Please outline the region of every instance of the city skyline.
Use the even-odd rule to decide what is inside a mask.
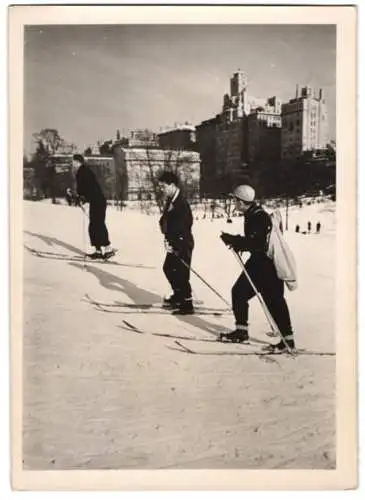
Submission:
[[[286,101],[295,97],[296,86],[310,85],[323,88],[328,109],[330,139],[335,139],[336,95],[336,28],[330,25],[261,25],[185,25],[171,26],[149,25],[69,26],[56,25],[52,26],[34,26],[25,28],[24,68],[24,148],[27,153],[34,151],[32,134],[44,128],[56,128],[67,141],[75,143],[81,151],[99,141],[114,137],[116,130],[127,131],[139,128],[148,128],[156,131],[176,123],[190,122],[195,126],[221,112],[224,93],[229,92],[229,79],[240,67],[248,76],[248,93],[256,97],[266,98],[275,95]]]

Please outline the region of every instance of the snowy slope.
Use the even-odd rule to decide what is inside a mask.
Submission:
[[[335,466],[335,356],[300,356],[294,360],[283,356],[265,360],[248,352],[251,348],[214,343],[214,332],[233,328],[233,316],[190,316],[184,317],[127,311],[111,313],[99,311],[83,300],[85,293],[103,301],[153,302],[170,292],[161,269],[164,253],[157,215],[145,215],[129,208],[122,212],[108,208],[107,221],[113,246],[120,250],[116,259],[121,265],[90,264],[86,267],[81,263],[39,258],[24,250],[24,381],[24,459],[26,468],[153,468],[157,467],[214,468],[330,468]],[[334,316],[335,264],[335,213],[333,204],[317,204],[290,210],[288,231],[285,235],[297,259],[300,286],[297,291],[286,294],[299,347],[322,353],[333,353],[335,346]],[[24,202],[24,244],[40,249],[73,254],[85,248],[87,222],[79,208],[41,203]],[[194,220],[195,247],[192,266],[229,301],[231,287],[240,272],[237,262],[219,239],[220,231],[240,232],[243,220],[237,216],[230,225],[223,219]],[[259,341],[268,341],[266,318],[254,299],[250,308],[250,334]],[[192,282],[195,296],[211,306],[224,307],[223,303],[193,275]],[[320,235],[295,233],[294,228],[299,221],[316,223],[319,218],[324,228]],[[202,354],[182,352],[175,340]],[[124,321],[139,329],[143,334],[130,330]]]

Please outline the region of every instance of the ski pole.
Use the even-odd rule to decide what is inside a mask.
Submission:
[[[176,253],[175,254],[179,259],[185,267],[186,267],[206,285],[212,292],[216,295],[231,309],[231,304],[227,302],[225,298],[213,287],[208,283],[207,282],[201,275],[190,266]]]
[[[89,217],[85,209],[82,205],[79,205],[80,208],[83,213],[84,216],[82,220],[83,220],[82,224],[83,242],[83,247],[84,259],[83,264],[85,270],[86,267],[86,254],[87,256],[86,247],[86,227],[85,223],[86,219],[89,219]]]
[[[262,297],[260,293],[257,289],[247,271],[242,259],[238,253],[236,251],[232,250],[232,251],[239,263],[245,275],[260,303],[268,320],[270,326],[273,332],[274,333],[275,333],[279,330],[272,316],[267,307],[265,302]]]
[[[86,267],[86,219],[87,215],[86,212],[83,207],[80,206],[84,216],[82,219],[82,224],[83,242],[83,247],[84,259],[83,264],[85,270]]]
[[[257,289],[247,271],[243,261],[239,254],[233,250],[232,251],[239,263],[247,279],[250,284],[262,307],[266,316],[270,326],[274,334],[278,333],[280,336],[289,353],[292,353],[292,350],[288,344],[285,338],[282,334],[270,312],[261,294]]]

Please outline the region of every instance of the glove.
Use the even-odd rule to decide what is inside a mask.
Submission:
[[[220,237],[227,247],[231,248],[237,252],[240,250],[242,237],[239,235],[234,235],[227,233],[223,232]]]
[[[171,248],[172,246],[172,251],[176,256],[183,255],[187,248],[191,247],[191,243],[189,237],[187,237],[180,235],[176,235],[174,236],[169,238],[169,244]]]
[[[84,197],[85,196],[80,195],[76,193],[74,194],[74,198],[75,202],[79,205],[82,205],[86,203],[86,201]]]
[[[164,244],[165,250],[167,253],[171,253],[171,254],[175,253],[175,250],[171,244],[166,240],[165,240]]]

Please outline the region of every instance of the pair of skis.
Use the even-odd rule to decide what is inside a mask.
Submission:
[[[156,303],[134,304],[120,302],[118,303],[104,303],[93,300],[90,296],[86,296],[87,300],[99,309],[108,312],[122,312],[125,314],[128,310],[131,314],[136,312],[145,313],[171,314],[172,312],[163,307],[162,303]],[[271,330],[269,336],[280,336],[287,348],[287,351],[282,353],[278,352],[273,353],[267,352],[266,355],[281,354],[288,354],[295,357],[299,350],[294,350],[288,346],[284,336],[281,333],[271,315],[263,299],[253,283],[245,268],[242,260],[236,252],[233,252],[238,260],[262,307],[268,320]],[[25,248],[32,254],[38,257],[49,259],[64,260],[74,262],[123,265],[106,259],[91,260],[87,255],[80,254],[72,255],[58,252],[44,251],[38,250],[25,245]],[[205,315],[222,316],[225,314],[230,313],[230,309],[217,309],[206,307],[202,307],[198,302],[195,306],[195,315]],[[226,300],[196,272],[194,272],[217,296],[223,300],[225,304],[228,304]],[[224,334],[215,340],[225,343],[228,343],[224,338]],[[334,353],[312,353],[318,355],[334,355]],[[184,346],[180,345],[185,351],[189,351],[189,348],[185,349]],[[260,352],[261,356],[266,352]]]
[[[190,354],[211,355],[239,355],[256,356],[268,362],[276,362],[269,357],[269,354],[263,350],[258,350],[257,347],[269,346],[269,343],[261,340],[251,338],[248,344],[239,344],[250,348],[248,349],[243,349],[227,351],[202,351],[191,348],[186,345],[187,341],[201,342],[213,344],[227,344],[228,342],[221,341],[219,336],[215,332],[211,332],[216,338],[204,338],[192,336],[184,336],[167,333],[146,331],[139,328],[123,318],[122,322],[123,324],[122,328],[127,331],[132,333],[146,335],[150,335],[174,340],[174,346],[167,346],[170,349]],[[233,348],[236,344],[229,342],[229,343]]]
[[[113,258],[103,259],[92,259],[86,254],[70,254],[58,252],[40,250],[24,245],[27,250],[33,255],[44,259],[59,260],[74,262],[89,263],[105,264],[109,264],[120,265],[111,259]],[[118,251],[114,249],[115,253]]]
[[[313,351],[306,349],[295,349],[295,356],[287,351],[279,352],[271,352],[264,349],[272,344],[262,340],[252,338],[246,343],[242,343],[238,344],[230,342],[224,342],[220,341],[216,333],[210,332],[217,337],[212,339],[193,336],[184,336],[158,332],[153,332],[139,328],[132,323],[123,319],[122,322],[122,328],[127,331],[135,334],[150,335],[164,338],[173,339],[175,347],[170,347],[170,349],[179,351],[184,353],[196,355],[215,355],[219,356],[228,355],[251,356],[256,356],[269,362],[273,360],[272,356],[284,356],[292,358],[301,355],[324,357],[335,357],[335,352]],[[231,350],[203,350],[187,345],[188,341],[201,343],[214,344],[221,343],[231,345]],[[233,349],[238,346],[240,349]],[[262,349],[256,349],[260,347]]]
[[[146,334],[166,338],[173,338],[175,344],[181,351],[192,354],[214,354],[221,355],[226,354],[232,355],[236,354],[252,356],[256,355],[265,359],[269,356],[273,355],[286,354],[293,355],[290,353],[285,352],[279,353],[271,353],[264,350],[272,344],[263,340],[250,338],[248,342],[242,343],[237,343],[225,341],[221,336],[214,332],[211,332],[215,338],[209,339],[203,339],[198,337],[188,336],[179,336],[166,333],[146,331],[139,328],[130,321],[122,319],[123,324],[122,328],[130,332],[141,334]],[[162,303],[139,303],[135,304],[123,302],[102,302],[92,298],[89,294],[85,294],[84,301],[94,306],[98,310],[110,313],[116,313],[124,316],[127,314],[171,314],[171,311],[165,309]],[[201,352],[186,346],[186,341],[194,341],[219,344],[228,344],[233,347],[237,345],[249,349],[240,349],[237,351]],[[219,310],[199,304],[195,306],[195,311],[194,315],[200,316],[205,315],[221,316],[231,312],[227,310]],[[256,349],[261,347],[261,350]]]
[[[140,303],[114,302],[102,302],[93,298],[89,294],[85,294],[84,300],[98,309],[110,313],[121,314],[119,313],[128,314],[138,313],[141,314],[166,314],[170,315],[175,310],[165,307],[162,302]],[[194,301],[194,311],[193,315],[199,315],[222,316],[226,314],[230,314],[230,309],[222,309],[205,306],[201,301]]]
[[[325,352],[313,351],[305,349],[297,349],[289,351],[275,352],[266,351],[271,344],[269,342],[251,337],[248,342],[242,343],[236,343],[225,341],[215,332],[210,332],[216,337],[211,339],[205,339],[193,336],[179,336],[167,333],[155,332],[140,329],[130,321],[122,319],[123,329],[133,333],[150,335],[167,338],[173,338],[178,350],[186,353],[200,355],[228,355],[257,356],[270,362],[270,357],[284,355],[293,358],[299,355],[319,356],[331,357],[335,356],[335,352]],[[111,302],[103,302],[96,300],[86,293],[84,300],[88,303],[94,306],[99,310],[104,312],[115,313],[125,316],[127,314],[148,314],[152,313],[159,314],[171,314],[171,312],[163,307],[162,303],[141,303]],[[210,343],[218,343],[241,348],[228,351],[203,351],[186,345],[186,341],[190,341]],[[196,310],[195,315],[208,315],[221,316],[231,312],[226,309],[218,309],[206,307],[199,303],[194,306]],[[253,349],[261,346],[261,349]],[[272,335],[265,331],[268,336]]]
[[[290,352],[286,351],[277,351],[271,352],[265,349],[266,345],[262,350],[244,350],[240,349],[239,351],[209,351],[197,350],[187,346],[182,341],[175,340],[175,344],[179,347],[182,352],[198,355],[228,355],[255,356],[266,358],[273,356],[283,356],[294,358],[300,355],[323,357],[335,357],[337,353],[328,351],[314,351],[300,348]],[[248,347],[257,345],[256,341],[250,341],[246,344],[238,344],[240,346],[246,346]],[[233,346],[237,344],[230,342],[230,343],[222,342]],[[201,339],[186,339],[188,340],[201,341]],[[267,344],[268,347],[271,344]]]

